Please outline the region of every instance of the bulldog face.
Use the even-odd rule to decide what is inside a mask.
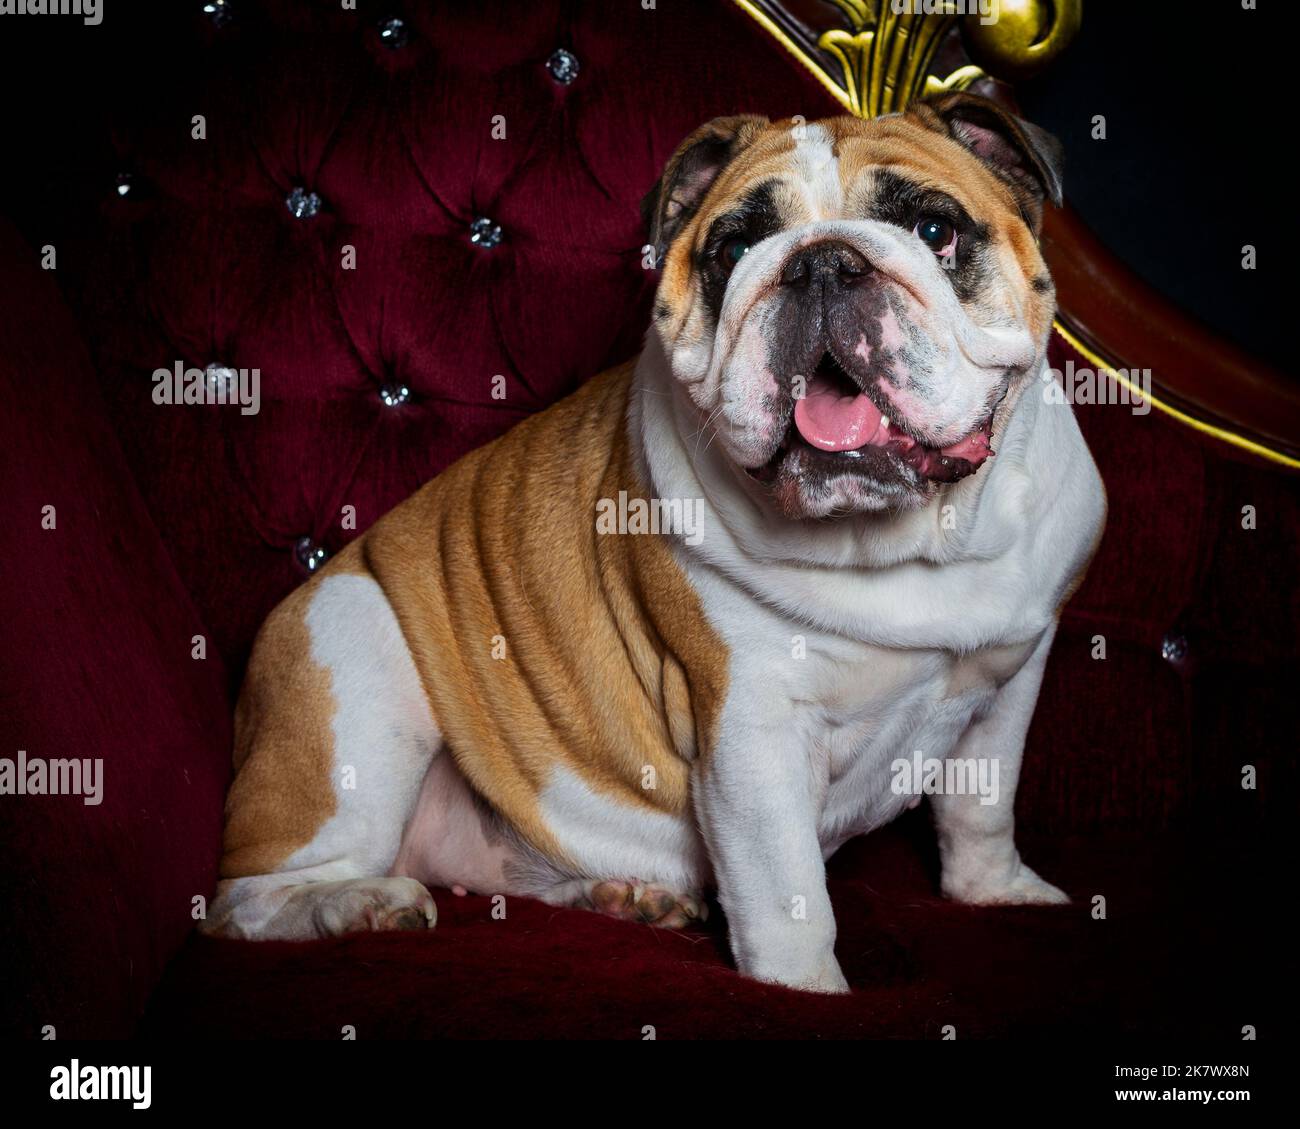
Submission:
[[[991,456],[1000,421],[1043,357],[1053,312],[1053,288],[1035,241],[1045,196],[1060,202],[1059,147],[1050,136],[972,94],[950,94],[901,114],[872,120],[843,117],[808,124],[747,116],[713,121],[692,134],[673,157],[647,207],[662,270],[654,321],[675,376],[699,412],[701,429],[772,503],[792,519],[924,506],[947,484],[976,473]]]

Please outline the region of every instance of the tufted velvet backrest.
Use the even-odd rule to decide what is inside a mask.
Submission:
[[[446,464],[640,348],[654,279],[642,262],[639,205],[680,138],[709,117],[740,110],[815,117],[836,110],[817,85],[730,4],[522,2],[410,4],[396,21],[371,4],[349,13],[335,0],[221,4],[214,19],[194,0],[149,17],[117,12],[104,28],[119,50],[91,142],[112,141],[78,176],[88,223],[61,245],[61,276],[79,310],[129,463],[176,563],[235,678],[266,611],[304,576],[303,563],[337,549]],[[182,368],[260,370],[260,408],[155,405],[153,371]]]

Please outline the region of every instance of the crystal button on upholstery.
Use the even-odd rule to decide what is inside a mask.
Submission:
[[[313,573],[325,563],[329,555],[326,549],[318,545],[309,537],[304,536],[298,539],[295,545],[295,557],[299,565],[309,573]]]
[[[559,48],[548,59],[546,65],[549,72],[556,82],[565,85],[572,83],[576,78],[580,69],[579,61],[572,53],[565,49]]]
[[[503,233],[500,226],[487,217],[482,216],[475,219],[470,226],[470,242],[484,250],[490,250],[496,247],[502,241]]]
[[[309,219],[318,214],[323,204],[319,195],[300,186],[293,188],[285,200],[286,207],[296,219]]]

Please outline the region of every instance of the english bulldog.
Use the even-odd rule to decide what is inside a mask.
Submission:
[[[705,890],[716,890],[741,974],[805,990],[845,992],[823,863],[847,840],[888,823],[930,791],[944,896],[976,905],[1065,903],[1068,897],[1021,860],[1012,832],[1021,754],[1060,611],[1087,566],[1105,521],[1105,492],[1068,403],[1042,392],[1055,292],[1036,240],[1046,199],[1060,202],[1059,146],[1050,136],[975,95],[950,93],[876,120],[717,118],[688,137],[669,161],[646,209],[660,277],[644,353],[459,461],[374,525],[278,606],[259,633],[239,704],[220,884],[204,929],[228,937],[294,939],[434,925],[433,888],[540,899],[672,928],[706,916]],[[943,771],[900,788],[900,772],[919,755],[932,764],[992,767],[993,795]]]

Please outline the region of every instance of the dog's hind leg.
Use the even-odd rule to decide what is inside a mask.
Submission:
[[[441,739],[399,624],[381,588],[369,574],[330,569],[287,598],[272,614],[257,639],[236,717],[236,776],[227,802],[223,860],[217,895],[201,928],[217,935],[255,939],[306,939],[366,929],[424,928],[433,925],[437,913],[429,891],[413,877],[391,875],[391,868],[430,763],[441,753]]]

